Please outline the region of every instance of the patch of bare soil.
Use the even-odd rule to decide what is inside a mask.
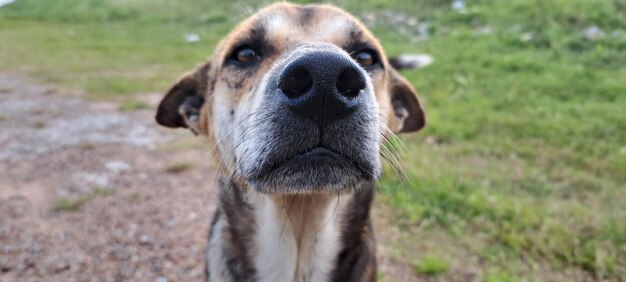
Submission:
[[[0,73],[0,191],[0,281],[167,281],[199,281],[203,276],[203,251],[211,213],[215,204],[214,174],[207,153],[193,149],[177,150],[158,149],[168,142],[187,132],[178,132],[161,129],[154,123],[152,111],[118,112],[115,105],[86,103],[79,99],[55,94],[47,88],[15,75]]]

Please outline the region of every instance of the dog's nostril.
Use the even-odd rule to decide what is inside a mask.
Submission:
[[[282,78],[278,86],[289,99],[294,99],[299,97],[303,95],[311,89],[313,82],[311,76],[307,70],[303,68],[296,68],[288,71]]]
[[[353,68],[348,68],[342,72],[337,79],[336,87],[340,94],[348,98],[355,98],[359,95],[360,91],[366,88],[366,84],[365,79],[361,73],[357,69]]]

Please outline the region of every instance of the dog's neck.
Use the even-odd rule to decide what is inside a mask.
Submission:
[[[279,281],[288,277],[293,277],[293,281],[327,281],[330,274],[333,270],[340,246],[341,227],[339,217],[342,207],[347,202],[336,195],[325,194],[307,195],[266,195],[254,194],[253,200],[257,209],[255,216],[258,230],[255,239],[258,248],[258,252],[255,261],[259,277],[267,277],[269,281]]]
[[[344,263],[341,254],[351,250],[353,241],[360,245],[362,234],[369,226],[369,205],[371,201],[371,185],[365,191],[346,194],[304,194],[290,195],[257,193],[242,185],[238,185],[232,182],[222,182],[220,201],[220,210],[225,215],[221,239],[221,244],[230,248],[229,255],[237,254],[238,259],[244,261],[238,269],[249,269],[245,276],[253,275],[260,281],[283,281],[287,277],[292,277],[291,281],[326,281],[335,280],[340,264]]]

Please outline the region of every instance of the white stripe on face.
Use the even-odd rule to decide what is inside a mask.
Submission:
[[[285,16],[282,12],[278,11],[277,11],[270,14],[265,17],[266,23],[265,27],[267,28],[268,33],[281,33],[287,29],[291,26],[291,22],[289,19],[285,18]]]

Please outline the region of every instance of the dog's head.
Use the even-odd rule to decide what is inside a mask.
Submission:
[[[425,125],[424,114],[412,87],[389,63],[376,39],[358,20],[340,9],[325,5],[311,5],[303,6],[281,3],[265,8],[241,23],[220,43],[211,59],[184,77],[172,87],[159,106],[156,118],[160,124],[169,127],[187,127],[194,131],[211,137],[217,144],[219,154],[229,171],[245,181],[256,191],[268,193],[296,193],[329,191],[340,192],[357,187],[361,182],[375,180],[380,174],[381,168],[379,152],[384,136],[391,133],[417,131]]]

